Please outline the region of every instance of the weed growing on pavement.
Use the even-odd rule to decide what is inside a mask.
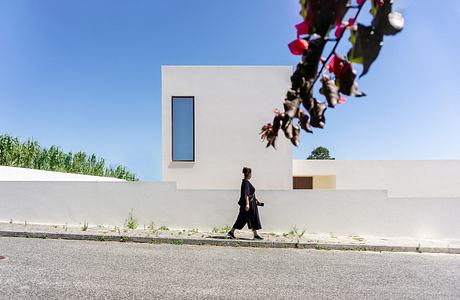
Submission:
[[[10,219],[9,224],[13,224],[13,219]]]
[[[137,228],[138,224],[137,220],[134,218],[133,213],[133,209],[131,209],[131,210],[126,221],[126,227],[133,230]]]
[[[220,227],[215,227],[212,229],[212,233],[226,233],[231,230],[231,227],[229,225],[225,225],[225,226],[218,228]]]
[[[420,242],[416,248],[416,252],[421,253],[422,253],[420,244]]]
[[[118,232],[119,235],[121,235],[121,231],[119,227],[118,226],[114,226],[113,230],[110,231],[114,232]]]
[[[81,229],[83,231],[87,231],[88,227],[88,224],[85,220]]]
[[[159,229],[157,230],[164,231],[169,231],[169,228],[163,225],[164,226],[159,227]]]
[[[179,240],[173,240],[171,243],[171,244],[176,245],[183,245],[183,240],[181,239],[177,239]]]
[[[47,233],[46,235],[45,233],[42,237],[42,239],[47,239],[48,237]]]
[[[330,248],[324,247],[320,245],[316,244],[318,245],[315,245],[315,249],[318,250],[332,250]]]
[[[106,240],[105,236],[98,236],[97,239],[99,241],[105,241]]]
[[[147,227],[150,231],[155,232],[157,231],[156,227],[154,222],[152,221]]]
[[[129,237],[125,236],[123,236],[120,238],[120,242],[128,242],[130,240]]]
[[[288,236],[292,236],[297,238],[297,242],[298,244],[301,238],[302,238],[306,231],[305,229],[302,231],[301,231],[295,226],[288,232]],[[284,234],[283,235],[284,237]]]

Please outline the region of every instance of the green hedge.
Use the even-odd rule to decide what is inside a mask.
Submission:
[[[123,166],[109,167],[105,167],[105,159],[99,158],[94,154],[88,155],[84,152],[68,153],[63,152],[60,148],[54,145],[49,148],[42,148],[37,141],[30,139],[24,142],[19,141],[19,139],[6,135],[0,135],[0,165],[7,166],[53,171],[99,176],[111,177],[133,181],[140,180],[132,173]]]

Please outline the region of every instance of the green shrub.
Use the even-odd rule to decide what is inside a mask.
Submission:
[[[104,158],[99,158],[94,154],[89,155],[81,151],[74,154],[70,152],[66,153],[58,147],[54,145],[49,148],[42,148],[37,141],[30,139],[24,142],[5,134],[0,136],[0,165],[60,172],[82,174],[86,175],[110,177],[122,179],[129,181],[135,181],[140,180],[124,166],[106,167]]]

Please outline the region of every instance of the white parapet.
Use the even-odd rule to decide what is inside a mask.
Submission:
[[[126,181],[122,179],[113,178],[109,177],[93,176],[78,174],[68,173],[49,171],[21,168],[14,167],[0,166],[0,181]]]
[[[159,182],[23,182],[0,182],[0,221],[6,221],[36,223],[77,225],[87,221],[90,225],[101,225],[122,226],[131,211],[141,226],[153,222],[159,226],[164,225],[170,228],[208,230],[226,225],[233,225],[238,212],[239,190],[177,190],[175,183]],[[298,190],[282,191],[258,190],[257,195],[260,200],[265,202],[265,206],[259,209],[264,232],[286,232],[295,226],[310,233],[332,233],[336,235],[368,235],[394,237],[401,236],[423,238],[460,238],[460,227],[457,222],[460,211],[460,198],[388,198],[385,190]]]

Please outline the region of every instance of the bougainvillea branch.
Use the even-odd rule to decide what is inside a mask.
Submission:
[[[340,24],[339,26],[343,26],[343,30],[340,30],[340,34],[336,37],[337,39],[335,44],[330,52],[328,56],[325,60],[320,70],[316,76],[312,86],[311,88],[313,88],[313,86],[316,82],[319,77],[319,74],[323,74],[322,73],[326,64],[330,59],[335,52],[346,30],[347,26],[351,25],[352,27],[356,21],[363,7],[366,0],[362,1],[361,0],[361,4],[356,6],[347,6],[347,10],[345,12],[344,17],[349,8],[357,8],[357,10],[355,16],[348,21],[345,25]]]
[[[273,122],[263,126],[260,134],[262,139],[267,141],[267,147],[274,146],[280,129],[283,133],[297,147],[300,142],[300,129],[313,134],[312,128],[324,128],[326,122],[325,113],[327,108],[334,108],[339,104],[347,102],[343,95],[358,97],[366,96],[363,92],[359,91],[356,82],[356,72],[353,68],[352,63],[363,64],[363,71],[360,77],[367,73],[371,65],[376,59],[381,49],[383,41],[383,36],[393,35],[401,31],[404,25],[404,19],[400,13],[392,11],[392,0],[371,0],[371,8],[370,13],[374,16],[371,25],[356,24],[360,13],[367,0],[356,0],[356,4],[350,4],[350,0],[300,0],[301,8],[301,15],[304,21],[296,25],[297,39],[291,42],[288,46],[292,54],[302,56],[301,61],[291,77],[291,87],[288,91],[283,105],[284,113],[276,108]],[[335,52],[337,47],[345,33],[347,28],[350,32],[350,40],[352,47],[345,58]],[[313,95],[313,88],[321,76],[321,86],[319,93],[324,96],[326,101],[320,102]],[[336,42],[325,59],[321,57],[328,42]],[[344,21],[349,9],[356,9],[354,16]],[[330,33],[335,27],[334,38],[329,38]],[[292,124],[295,119],[299,120],[297,124]],[[322,65],[318,73],[318,69],[320,62]]]

